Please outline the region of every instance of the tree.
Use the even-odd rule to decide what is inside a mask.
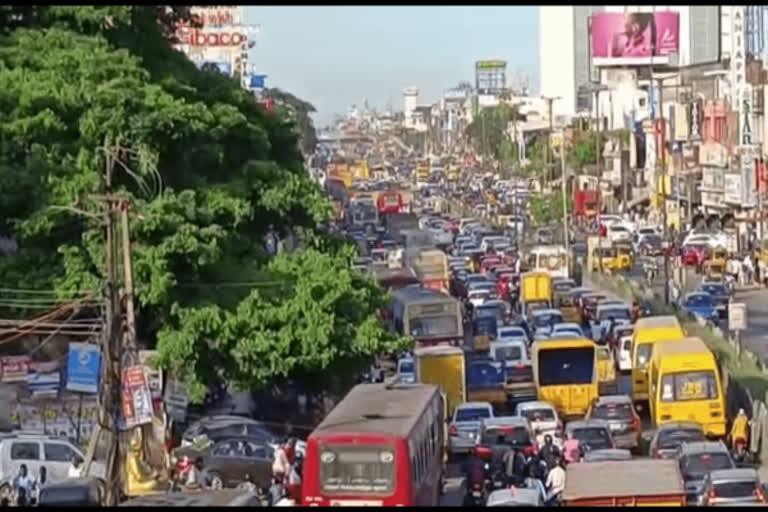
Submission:
[[[386,299],[374,283],[349,273],[350,255],[342,249],[306,249],[271,260],[263,248],[268,231],[299,234],[308,246],[323,246],[318,226],[328,218],[331,204],[306,173],[292,120],[265,113],[237,81],[223,75],[203,72],[170,45],[156,6],[31,6],[0,9],[0,23],[7,35],[0,43],[0,190],[0,230],[17,237],[20,251],[0,259],[0,276],[5,288],[49,288],[52,282],[61,298],[83,290],[100,293],[104,279],[104,229],[100,214],[106,152],[118,158],[112,193],[130,199],[134,207],[130,222],[139,338],[159,350],[161,362],[180,379],[192,385],[193,399],[200,399],[203,386],[223,377],[252,387],[287,374],[308,375],[362,364],[371,356],[401,345],[404,341],[388,333],[375,313]],[[248,352],[288,354],[282,366]],[[328,274],[316,274],[319,268],[333,270],[334,286],[330,287]],[[201,339],[210,344],[200,355]]]
[[[559,191],[548,194],[538,194],[531,197],[529,205],[529,209],[532,217],[537,224],[546,225],[555,222],[562,221],[564,213],[562,195]],[[572,199],[568,196],[567,201],[568,211],[572,211]]]
[[[318,140],[315,128],[311,116],[316,110],[312,104],[302,100],[289,93],[276,88],[271,88],[264,91],[265,97],[271,98],[279,104],[286,107],[295,123],[297,129],[299,133],[302,150],[305,154],[312,154],[316,148]]]
[[[476,153],[492,156],[502,162],[510,162],[517,158],[517,145],[511,141],[508,132],[509,123],[515,119],[520,120],[524,118],[519,114],[517,105],[502,103],[494,107],[486,107],[482,109],[467,128],[465,133]],[[505,140],[508,144],[504,145]]]
[[[596,150],[602,153],[604,143],[601,134],[591,130],[588,131],[574,130],[569,149],[567,153],[567,161],[570,166],[582,172],[588,165],[597,165]]]

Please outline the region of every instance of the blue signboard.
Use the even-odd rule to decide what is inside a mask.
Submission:
[[[98,386],[100,373],[101,355],[100,347],[94,344],[70,342],[67,369],[67,380],[66,389],[72,391],[87,393],[98,393]]]
[[[60,371],[45,372],[39,371],[34,371],[27,374],[27,383],[28,389],[32,394],[34,396],[46,396],[57,395],[60,388]]]
[[[250,75],[250,88],[259,88],[263,89],[265,86],[265,80],[268,75]]]

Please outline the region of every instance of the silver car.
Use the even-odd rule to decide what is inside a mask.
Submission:
[[[755,469],[747,468],[734,468],[712,471],[705,475],[702,489],[697,498],[697,505],[702,506],[741,506],[746,504],[765,503],[765,498],[762,491],[758,473]]]
[[[454,411],[454,416],[449,428],[450,444],[450,452],[452,455],[469,453],[474,447],[482,425],[483,420],[494,417],[493,409],[491,404],[487,402],[467,402],[456,407]]]

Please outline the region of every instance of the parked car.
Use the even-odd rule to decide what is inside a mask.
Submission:
[[[652,458],[672,458],[676,457],[678,448],[685,442],[692,442],[705,441],[706,437],[703,428],[699,423],[693,422],[671,422],[660,425],[654,433],[649,446],[649,452]]]
[[[639,445],[642,428],[641,420],[634,408],[631,397],[627,395],[610,395],[598,397],[592,404],[587,414],[586,419],[598,419],[607,421],[616,448],[636,449]]]
[[[49,482],[54,483],[66,480],[73,460],[78,459],[85,460],[85,456],[81,450],[66,439],[57,437],[33,433],[14,433],[0,435],[0,483],[0,495],[8,495],[9,489],[9,482],[18,474],[20,465],[25,464],[30,475],[38,475],[41,466],[46,466]],[[95,461],[91,463],[89,475],[100,478],[105,478],[105,467],[103,463]]]
[[[686,495],[688,503],[695,503],[703,489],[706,474],[713,471],[737,468],[727,447],[722,441],[701,441],[697,442],[685,442],[679,446],[676,456],[684,481]]]
[[[700,506],[742,506],[746,504],[761,503],[766,502],[762,489],[758,473],[755,469],[747,468],[728,469],[711,471],[705,475],[702,489],[697,498],[696,504]]]
[[[686,295],[681,302],[680,307],[683,312],[702,317],[706,319],[710,319],[718,315],[717,309],[718,303],[712,295],[702,292],[693,292]]]
[[[243,482],[246,474],[250,474],[255,484],[260,488],[268,488],[271,484],[274,449],[261,438],[244,436],[236,437],[232,436],[218,441],[201,448],[191,446],[175,449],[174,454],[178,460],[187,457],[192,461],[199,457],[203,457],[203,464],[209,475],[211,488],[215,490],[234,487]]]

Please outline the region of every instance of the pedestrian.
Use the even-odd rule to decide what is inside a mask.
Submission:
[[[19,487],[17,490],[17,502],[16,506],[19,507],[26,507],[28,503],[27,502],[28,491],[23,487]]]
[[[539,452],[539,456],[542,460],[546,462],[548,468],[551,469],[554,465],[556,458],[560,456],[560,452],[557,446],[553,444],[553,439],[551,435],[547,434],[544,438],[544,443]]]
[[[80,478],[82,473],[83,460],[78,455],[73,459],[68,471],[68,478]]]
[[[283,482],[290,469],[290,462],[285,448],[289,445],[287,441],[286,443],[282,444],[275,450],[272,468],[273,476],[279,478],[281,482]]]
[[[752,284],[753,278],[753,264],[752,259],[748,252],[744,257],[742,264],[744,276],[743,281],[743,285],[748,285]]]
[[[283,495],[283,483],[281,479],[273,475],[271,485],[268,491],[269,506],[274,506],[282,499]]]
[[[564,489],[566,484],[566,474],[563,465],[562,457],[556,456],[554,459],[554,467],[551,468],[547,477],[547,480],[545,485],[548,491],[547,498],[547,504],[552,505],[557,501]]]
[[[40,494],[42,490],[48,483],[47,478],[47,469],[45,466],[41,466],[39,471],[39,475],[37,480],[34,486],[34,492],[32,497],[29,502],[33,504],[40,502],[39,501]]]
[[[204,468],[203,457],[197,457],[187,473],[187,477],[185,483],[185,487],[196,489],[204,489],[209,487],[208,476]]]
[[[32,491],[35,485],[35,480],[28,472],[27,464],[20,464],[19,471],[13,481],[13,486],[17,493],[23,490],[25,497],[25,502],[26,504],[26,499],[32,495]]]
[[[566,462],[569,463],[578,462],[581,457],[581,449],[579,440],[574,436],[573,432],[568,432],[566,440],[563,445],[563,454]]]

